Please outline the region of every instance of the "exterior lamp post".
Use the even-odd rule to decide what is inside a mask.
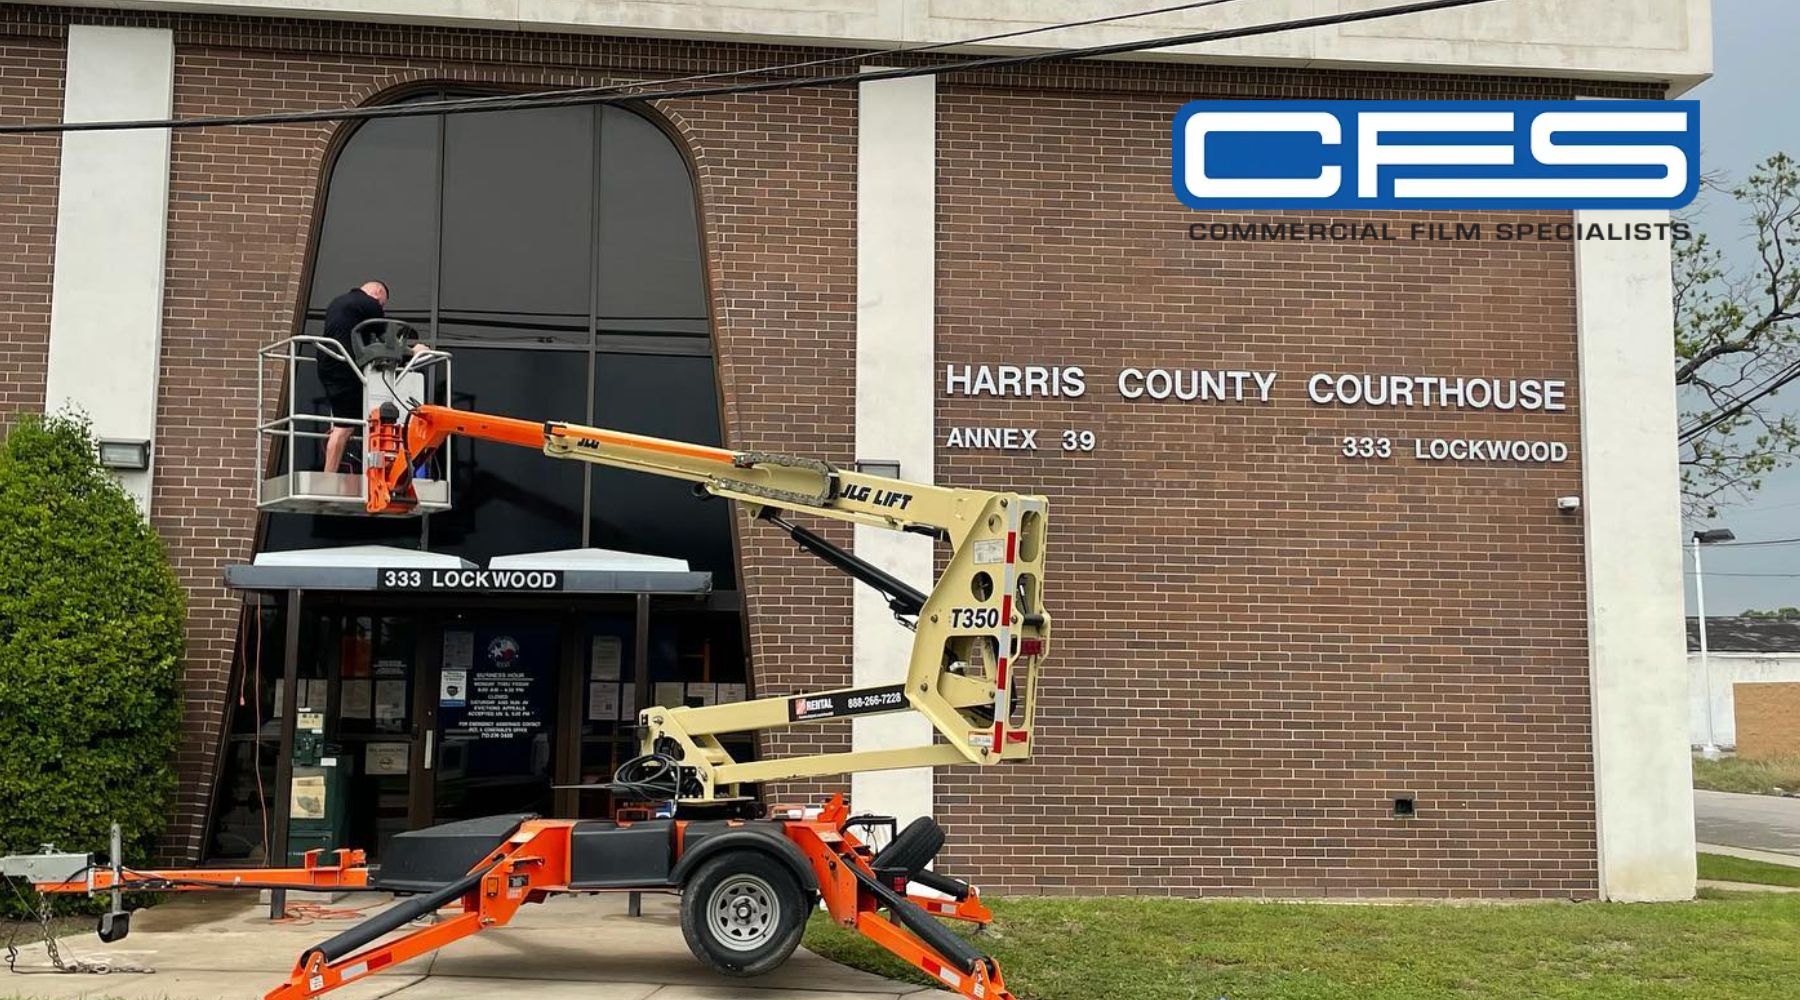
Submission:
[[[1713,713],[1713,693],[1711,683],[1707,633],[1707,621],[1704,603],[1704,578],[1701,556],[1701,546],[1708,544],[1735,541],[1735,533],[1727,527],[1692,532],[1691,545],[1694,563],[1698,633],[1703,675],[1703,698],[1706,722],[1706,742],[1700,751],[1706,760],[1718,760],[1720,752],[1715,739]]]

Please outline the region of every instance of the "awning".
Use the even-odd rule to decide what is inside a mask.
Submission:
[[[301,590],[520,594],[524,593],[625,594],[709,594],[713,590],[711,573],[691,571],[684,560],[603,549],[561,550],[494,557],[486,569],[459,557],[377,545],[361,545],[261,553],[248,565],[227,566],[225,576],[227,586],[243,590]]]

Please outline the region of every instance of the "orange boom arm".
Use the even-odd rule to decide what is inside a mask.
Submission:
[[[657,456],[677,460],[682,468],[693,462],[694,472],[686,477],[697,481],[707,479],[706,468],[710,464],[719,475],[733,470],[738,454],[728,450],[600,429],[496,416],[432,405],[413,407],[404,422],[386,419],[379,413],[371,414],[369,429],[369,453],[373,459],[366,473],[369,481],[367,508],[373,514],[406,513],[415,503],[409,486],[415,469],[454,435],[526,447],[560,455],[579,447],[592,450],[595,442],[627,452],[640,449],[646,457]],[[662,475],[681,475],[666,463],[631,462]]]

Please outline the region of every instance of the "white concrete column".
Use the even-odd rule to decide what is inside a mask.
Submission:
[[[858,152],[858,314],[856,364],[856,455],[863,460],[898,460],[905,479],[930,483],[934,475],[935,139],[935,80],[927,77],[860,84]],[[854,608],[854,683],[859,686],[895,683],[905,679],[913,635],[895,622],[884,601],[868,587],[857,585]],[[858,774],[851,779],[855,809],[893,815],[903,823],[934,810],[931,768]],[[928,589],[933,576],[933,547],[930,539],[857,525],[854,550],[919,589]],[[924,718],[911,715],[854,719],[854,749],[870,750],[930,743],[933,729]]]
[[[1600,889],[1603,898],[1626,901],[1686,899],[1695,894],[1694,831],[1686,710],[1687,690],[1675,397],[1669,342],[1672,321],[1669,242],[1582,240],[1575,242],[1590,666]],[[1666,212],[1578,212],[1576,222],[1667,222]]]
[[[51,413],[71,404],[89,414],[98,437],[151,441],[154,449],[170,163],[170,132],[153,130],[67,134],[62,139],[46,403]],[[63,119],[68,122],[167,118],[172,111],[174,56],[172,32],[166,29],[75,25],[69,30]],[[149,510],[151,472],[124,472],[120,475],[143,509]]]

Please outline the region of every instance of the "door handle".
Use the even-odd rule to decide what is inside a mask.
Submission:
[[[425,745],[423,759],[423,768],[426,770],[431,770],[433,763],[435,728],[428,728],[425,734]]]

